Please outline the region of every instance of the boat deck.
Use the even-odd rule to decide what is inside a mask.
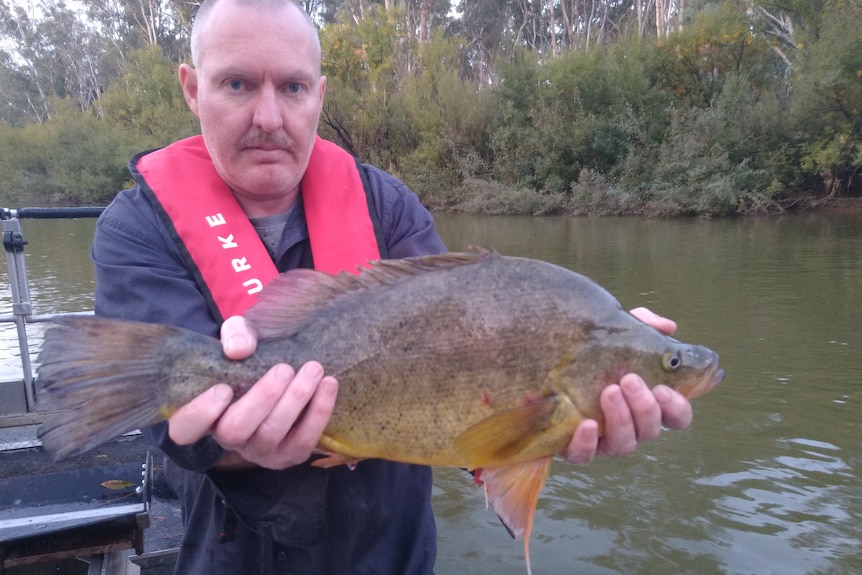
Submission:
[[[85,455],[56,463],[42,450],[36,437],[37,425],[0,428],[0,575],[39,575],[46,573],[133,575],[137,574],[156,575],[172,573],[174,560],[183,532],[179,503],[163,479],[160,454],[151,455],[152,449],[139,434],[126,436]]]

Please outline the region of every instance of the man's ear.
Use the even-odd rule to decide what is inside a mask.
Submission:
[[[188,64],[184,63],[179,66],[179,79],[183,92],[184,97],[187,104],[193,113],[198,117],[198,83],[197,70]]]

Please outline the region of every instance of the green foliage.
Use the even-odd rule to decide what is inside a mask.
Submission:
[[[113,82],[99,100],[98,105],[105,121],[144,137],[141,143],[149,147],[164,146],[176,139],[199,133],[198,123],[186,104],[178,80],[177,65],[164,59],[159,48],[153,46],[132,52],[123,67],[122,76]]]
[[[401,174],[425,194],[447,195],[448,191],[458,186],[465,177],[481,176],[487,171],[488,153],[486,142],[491,108],[489,94],[462,80],[459,74],[462,47],[460,42],[444,38],[440,33],[429,42],[422,44],[414,73],[403,79],[398,90],[397,103],[408,120],[406,135],[412,149],[407,150],[399,164]]]
[[[638,192],[648,213],[667,215],[724,215],[768,210],[777,206],[784,192],[797,183],[798,174],[793,167],[796,159],[793,145],[789,144],[790,128],[787,119],[787,105],[772,93],[760,94],[746,78],[736,78],[727,81],[722,92],[709,107],[672,108],[668,111],[671,121],[667,136],[660,144],[653,162],[648,166],[636,165],[637,179],[643,183]]]
[[[0,199],[11,205],[89,204],[108,202],[117,191],[130,183],[130,177],[126,168],[129,158],[139,151],[164,145],[176,139],[195,133],[198,124],[183,100],[173,64],[161,58],[157,48],[147,48],[132,54],[124,69],[124,75],[117,79],[92,109],[82,113],[72,98],[51,100],[52,118],[42,124],[31,123],[17,129],[6,124],[0,134]]]
[[[70,99],[54,103],[55,115],[53,120],[43,125],[31,124],[19,129],[5,127],[0,133],[0,197],[6,205],[98,204],[107,202],[129,178],[126,166],[129,156],[139,148],[132,135],[97,118],[92,113],[81,113]]]
[[[487,136],[490,108],[488,95],[460,77],[460,65],[464,48],[460,41],[437,34],[428,42],[420,43],[405,38],[401,31],[399,12],[376,6],[371,9],[371,15],[358,23],[347,21],[327,26],[320,32],[324,54],[323,70],[327,78],[327,95],[322,118],[321,134],[340,143],[364,161],[383,166],[406,180],[430,201],[447,204],[458,200],[456,189],[462,179],[485,172],[488,160]],[[393,45],[397,42],[414,46],[406,58],[398,58]]]
[[[825,196],[862,193],[862,34],[862,0],[779,0],[764,6],[736,0],[706,0],[688,4],[683,27],[672,21],[668,38],[642,37],[647,19],[634,24],[631,6],[623,4],[556,20],[558,55],[550,56],[550,28],[537,4],[499,3],[477,0],[461,4],[461,22],[449,20],[444,2],[327,2],[306,2],[326,24],[320,32],[327,89],[320,132],[362,159],[395,173],[434,207],[496,213],[718,215],[781,210],[804,194]],[[42,19],[5,0],[0,0],[0,93],[4,106],[0,121],[0,200],[17,204],[103,202],[129,182],[125,167],[129,155],[198,132],[197,121],[187,108],[177,81],[176,65],[185,55],[191,6],[178,0],[158,3],[96,1],[87,6],[88,21],[64,4],[43,3]],[[588,38],[581,35],[581,25],[593,27]]]
[[[567,200],[566,196],[562,194],[546,194],[524,188],[517,189],[497,182],[467,177],[459,187],[455,195],[461,200],[452,206],[452,210],[489,215],[547,215],[561,213],[566,210]]]
[[[822,178],[827,194],[840,195],[862,188],[857,177],[862,166],[862,33],[858,24],[862,19],[862,4],[851,2],[840,9],[834,4],[827,4],[819,41],[810,47],[808,57],[800,67],[794,86],[793,115],[796,131],[804,149],[801,166],[804,171]]]
[[[661,88],[671,93],[675,100],[698,106],[708,106],[721,94],[724,84],[729,78],[746,77],[752,81],[753,88],[761,88],[757,84],[758,78],[768,81],[775,76],[769,73],[770,61],[769,46],[764,35],[753,35],[751,20],[747,13],[747,6],[732,0],[725,0],[698,13],[691,24],[659,44],[659,58],[654,73]]]
[[[586,52],[570,52],[558,59],[540,66],[534,59],[514,63],[502,69],[501,85],[497,92],[499,110],[492,140],[497,160],[496,173],[506,182],[552,193],[571,193],[583,169],[589,169],[601,174],[610,174],[627,155],[632,143],[651,134],[657,128],[646,125],[661,111],[661,96],[651,87],[640,55],[621,44],[606,49],[596,48]]]
[[[327,78],[327,92],[322,119],[321,134],[341,144],[354,154],[366,161],[385,166],[391,165],[393,153],[390,149],[390,134],[398,131],[402,118],[392,108],[392,101],[397,90],[397,64],[393,45],[403,35],[399,28],[395,11],[385,11],[381,6],[373,6],[366,18],[357,23],[345,17],[341,22],[325,26],[320,32],[321,44],[324,56],[322,64],[323,73]]]

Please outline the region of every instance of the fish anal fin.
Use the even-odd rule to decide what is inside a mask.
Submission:
[[[489,258],[501,257],[496,251],[475,248],[472,252],[443,254],[410,258],[369,262],[357,270],[341,272],[335,275],[311,269],[294,269],[283,273],[271,280],[262,291],[258,300],[244,315],[261,339],[290,336],[296,333],[321,310],[346,295],[368,289],[395,284],[404,279],[439,270],[473,264]]]
[[[566,439],[570,439],[574,426],[570,424],[571,430],[560,429],[559,433],[550,429],[559,426],[573,410],[567,408],[570,403],[565,397],[559,394],[552,394],[545,398],[491,415],[475,424],[460,434],[455,440],[455,447],[465,459],[468,469],[499,467],[517,459],[528,459],[546,455],[551,455],[563,449]]]
[[[312,460],[311,465],[316,467],[327,468],[345,465],[353,467],[362,460],[369,457],[359,455],[356,450],[351,444],[340,439],[324,433],[321,437],[317,446],[314,450],[313,455],[319,455],[323,457]]]
[[[315,452],[323,456],[310,462],[312,466],[322,468],[329,468],[344,465],[353,467],[363,459],[337,453],[322,451],[317,451]]]
[[[529,540],[538,499],[551,468],[552,457],[548,456],[532,460],[525,461],[506,467],[484,469],[481,476],[487,498],[511,535],[516,538],[524,536],[524,548],[528,574],[530,573]]]

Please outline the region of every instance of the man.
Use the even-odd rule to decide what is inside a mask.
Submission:
[[[327,81],[320,75],[320,46],[312,21],[292,0],[208,0],[197,13],[192,35],[193,66],[182,65],[178,74],[187,103],[200,120],[202,135],[135,158],[129,165],[138,185],[120,193],[98,222],[92,253],[96,268],[96,311],[99,315],[178,325],[221,338],[225,354],[237,360],[252,354],[257,340],[239,315],[266,276],[297,267],[348,269],[369,255],[395,258],[444,252],[430,216],[404,184],[372,166],[358,166],[340,150],[315,138]],[[165,424],[145,431],[168,456],[165,474],[181,499],[186,530],[177,565],[177,574],[246,573],[432,573],[436,547],[435,525],[430,506],[431,473],[426,467],[374,460],[364,462],[354,470],[313,468],[307,463],[333,409],[338,385],[316,361],[300,366],[276,365],[234,404],[230,388],[219,384],[190,401]],[[589,462],[597,453],[624,454],[660,433],[661,424],[680,429],[690,424],[691,407],[683,397],[662,386],[651,392],[639,377],[629,374],[602,394],[607,433],[599,441],[596,421],[583,422],[562,456],[573,462]],[[661,330],[674,331],[674,323],[642,309],[635,313]]]

